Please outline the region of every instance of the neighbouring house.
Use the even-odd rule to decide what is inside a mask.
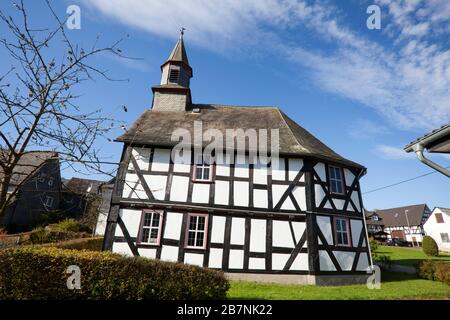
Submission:
[[[419,204],[417,205],[412,205],[388,209],[376,210],[377,215],[381,218],[384,223],[384,231],[389,234],[388,238],[391,239],[395,238],[410,242],[414,246],[420,246],[424,235],[424,230],[423,226],[431,214],[431,211],[426,204]]]
[[[388,233],[384,231],[384,223],[382,219],[377,213],[376,211],[365,211],[367,230],[369,237],[373,237],[376,240],[381,242],[385,242],[386,241],[389,234]]]
[[[433,209],[433,210],[430,216],[424,225],[425,234],[431,236],[436,242],[438,246],[440,251],[450,251],[450,208],[445,208],[437,207]]]
[[[59,211],[61,199],[60,191],[61,187],[60,165],[58,153],[51,151],[30,151],[23,155],[19,161],[14,171],[9,188],[9,192],[19,189],[12,204],[8,209],[3,219],[2,224],[11,232],[28,230],[49,218],[54,214]],[[0,170],[0,179],[2,174]]]
[[[96,224],[94,234],[102,237],[105,233],[107,222],[108,215],[110,210],[111,200],[114,185],[115,181],[115,177],[108,182],[104,183],[100,186],[102,198],[98,211],[98,214],[96,220]]]
[[[100,186],[105,182],[101,181],[74,177],[62,184],[62,200],[61,207],[64,211],[67,216],[73,218],[77,219],[81,217],[86,211],[90,202],[93,198],[101,195],[101,191]]]
[[[144,111],[132,126],[116,140],[124,144],[120,165],[115,182],[105,235],[104,249],[123,254],[161,259],[223,270],[232,279],[315,284],[365,282],[371,260],[368,249],[359,180],[367,171],[364,167],[339,155],[275,107],[252,107],[193,104],[189,81],[194,73],[187,59],[182,33],[167,61],[161,67],[162,75],[160,85],[154,86],[152,108]],[[274,151],[270,164],[261,156],[256,162],[249,156],[259,144],[236,146],[236,141],[242,136],[230,134],[233,144],[225,149],[222,143],[211,157],[197,150],[206,147],[211,140],[193,146],[186,142],[181,153],[175,151],[181,134],[194,137],[196,132],[205,137],[208,129],[213,129],[215,133],[259,131],[267,130],[272,140],[273,131],[279,134],[279,162]]]

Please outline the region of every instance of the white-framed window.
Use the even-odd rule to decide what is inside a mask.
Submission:
[[[139,242],[144,244],[148,244],[159,245],[160,243],[162,224],[162,218],[163,220],[162,212],[156,211],[152,211],[144,210],[142,214],[142,218],[140,232]]]
[[[197,248],[204,249],[206,246],[207,231],[208,215],[206,214],[199,214],[189,213],[188,216],[186,235],[186,248]]]
[[[441,238],[441,239],[443,243],[446,243],[450,242],[449,235],[448,233],[442,233],[440,234]]]
[[[45,199],[44,205],[47,207],[52,207],[54,200],[55,199],[51,196],[46,196]]]
[[[350,246],[349,222],[347,218],[335,218],[334,221],[334,227],[335,233],[336,245],[341,246]]]
[[[213,167],[212,161],[207,157],[198,157],[196,162],[194,166],[193,180],[195,181],[199,181],[210,182],[212,181]]]
[[[344,184],[342,172],[342,169],[338,167],[330,166],[329,167],[329,172],[330,188],[330,192],[332,193],[339,194],[343,194],[344,192]]]

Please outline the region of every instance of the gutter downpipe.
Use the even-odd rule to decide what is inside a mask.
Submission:
[[[430,160],[425,157],[423,153],[424,149],[424,148],[421,144],[417,144],[413,146],[413,149],[416,154],[417,158],[423,163],[437,171],[441,173],[450,178],[450,171]]]

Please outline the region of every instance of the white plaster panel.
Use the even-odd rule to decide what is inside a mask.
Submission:
[[[337,251],[333,251],[333,253],[340,266],[343,271],[350,271],[352,267],[354,259],[356,253],[355,252]]]
[[[280,180],[284,181],[285,179],[285,165],[284,158],[279,158],[279,161],[273,161],[272,164],[272,180]]]
[[[256,184],[262,184],[266,185],[267,183],[267,175],[268,173],[267,166],[259,163],[257,163],[254,165],[253,174],[253,182]]]
[[[352,242],[354,247],[357,247],[361,232],[362,228],[362,222],[361,220],[351,219],[350,222],[351,230]]]
[[[306,223],[305,222],[301,222],[293,221],[292,224],[294,230],[295,238],[296,236],[296,241],[298,242],[305,231],[306,227]],[[305,245],[302,247],[306,247],[306,242],[305,240]]]
[[[360,211],[361,209],[360,201],[359,200],[359,196],[358,192],[354,191],[353,191],[351,195],[352,202],[355,204],[357,210]]]
[[[174,156],[173,163],[174,161],[174,166],[173,168],[174,172],[179,172],[188,173],[190,172],[191,164],[191,151],[189,150],[183,150],[183,152],[180,156],[179,152],[174,152]]]
[[[366,271],[369,266],[369,261],[367,253],[360,253],[360,254],[356,269],[358,271]]]
[[[125,209],[121,209],[119,213],[131,237],[137,237],[140,223],[141,219],[142,212],[139,210]],[[121,230],[120,226],[116,226],[116,236],[123,236],[122,230]]]
[[[136,161],[139,168],[139,169],[144,170],[149,170],[149,162],[151,149],[149,148],[133,148],[132,151],[132,156]],[[132,162],[130,160],[128,168],[132,170],[134,169]]]
[[[231,234],[230,243],[232,244],[243,245],[245,240],[245,219],[243,218],[238,218],[234,217],[232,218],[231,229]]]
[[[289,168],[288,177],[290,181],[293,181],[298,173],[302,168],[303,167],[303,163],[302,159],[289,158]],[[302,179],[301,177],[300,181],[305,178],[302,175]]]
[[[279,185],[273,184],[272,187],[272,193],[273,205],[275,206],[279,201],[282,196],[288,187],[287,185]],[[289,197],[287,199],[291,200],[289,198]]]
[[[273,220],[273,226],[272,245],[277,247],[281,247],[294,248],[295,245],[292,236],[290,228],[289,223],[288,221],[283,221]]]
[[[229,177],[230,175],[230,168],[229,164],[216,164],[216,175],[219,176],[224,176]]]
[[[209,254],[210,254],[209,257],[208,267],[211,268],[222,268],[222,263],[223,249],[211,248]]]
[[[248,182],[238,181],[234,181],[234,191],[233,189],[234,205],[237,206],[248,206],[249,198],[249,184]]]
[[[126,175],[122,197],[127,198],[132,197],[130,198],[147,199],[147,196],[142,186],[138,180],[139,180],[137,175],[128,173]],[[135,187],[136,182],[138,182],[137,186]],[[134,191],[131,190],[134,188]]]
[[[229,203],[229,182],[227,181],[222,181],[216,180],[215,185],[214,200],[215,204],[224,205],[228,205]]]
[[[308,259],[308,254],[306,253],[298,253],[289,270],[296,270],[294,271],[301,270],[309,270]]]
[[[248,178],[249,176],[249,165],[247,160],[246,163],[236,163],[235,166],[234,175],[235,177]]]
[[[143,257],[154,259],[156,258],[156,252],[157,250],[153,248],[138,248],[139,255]]]
[[[345,202],[344,200],[340,199],[333,198],[333,202],[337,210],[343,210],[343,209]]]
[[[179,213],[171,212],[167,212],[166,216],[166,220],[164,234],[164,238],[168,239],[179,240],[180,240],[181,231],[182,225],[183,214]]]
[[[253,203],[254,207],[259,208],[268,208],[268,194],[267,190],[257,189],[253,189]]]
[[[163,246],[161,252],[161,260],[166,261],[171,261],[176,262],[178,259],[178,254],[179,248],[174,246]]]
[[[332,261],[327,252],[323,250],[319,250],[319,262],[320,270],[323,271],[336,271],[336,269]]]
[[[193,184],[192,197],[192,202],[195,203],[207,203],[209,202],[209,198],[210,184],[202,183],[195,183]]]
[[[275,253],[273,254],[272,255],[272,269],[275,270],[283,270],[284,267],[290,256],[290,254],[279,254]]]
[[[225,226],[226,218],[222,216],[213,216],[212,219],[211,242],[212,243],[222,243],[224,242],[224,238]]]
[[[232,269],[243,269],[244,255],[244,251],[242,250],[230,250],[229,255],[229,268]]]
[[[250,257],[249,260],[249,269],[256,270],[265,270],[265,259],[263,258],[254,258]]]
[[[319,163],[315,165],[314,168],[315,171],[322,181],[324,182],[328,181],[326,180],[326,176],[325,165],[323,163]]]
[[[250,245],[250,251],[253,252],[265,252],[266,248],[266,220],[264,219],[251,219]]]
[[[161,149],[155,148],[154,151],[152,163],[151,168],[152,171],[168,171],[169,169],[171,150],[169,149]]]
[[[295,186],[293,190],[293,195],[297,202],[301,210],[305,210],[305,212],[307,208],[306,204],[306,200],[305,187],[301,186]]]
[[[194,253],[185,253],[184,258],[184,263],[192,265],[201,266],[199,267],[203,266],[204,255],[199,253],[200,254]]]
[[[319,227],[326,240],[329,245],[333,245],[333,235],[330,217],[326,216],[316,216],[316,220]]]
[[[319,206],[325,196],[325,193],[321,185],[315,184],[315,199],[316,207],[320,207]]]
[[[164,200],[167,180],[167,176],[159,175],[144,175],[144,178],[153,195],[155,199],[160,200]]]
[[[115,242],[113,243],[112,252],[123,255],[130,256],[134,256],[132,252],[127,243],[117,242]]]
[[[189,177],[179,176],[173,176],[171,186],[170,195],[170,199],[171,201],[175,201],[186,202],[187,200],[189,184]]]
[[[355,178],[355,175],[349,170],[345,168],[343,169],[344,171],[345,181],[347,186],[351,186]]]

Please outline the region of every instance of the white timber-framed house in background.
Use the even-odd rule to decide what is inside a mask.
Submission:
[[[188,60],[182,34],[167,60],[161,67],[161,84],[153,87],[153,108],[144,111],[132,126],[116,140],[124,144],[120,165],[115,182],[105,235],[104,249],[123,254],[181,262],[225,271],[231,279],[294,283],[331,284],[364,282],[368,276],[367,269],[371,264],[359,179],[367,172],[364,167],[340,156],[292,120],[277,107],[249,107],[194,104],[191,97],[190,82],[193,72]],[[231,153],[234,163],[222,161],[210,162],[194,158],[194,148],[183,152],[183,158],[188,158],[190,163],[183,163],[182,159],[171,157],[171,151],[178,142],[172,140],[172,133],[180,128],[192,134],[198,122],[202,123],[202,130],[215,129],[225,133],[225,129],[239,130],[279,130],[279,159],[278,164],[249,161],[250,152],[236,149]]]

